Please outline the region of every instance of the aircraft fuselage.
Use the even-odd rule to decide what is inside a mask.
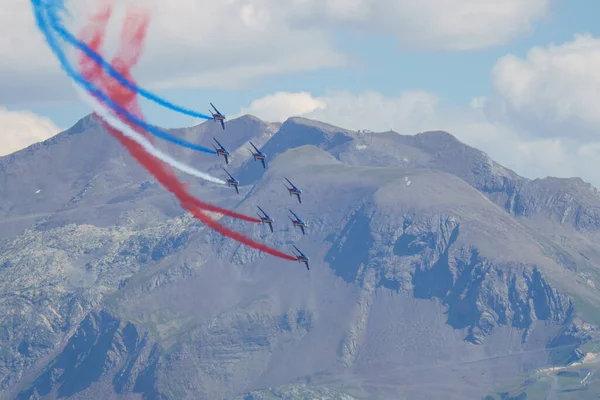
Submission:
[[[308,271],[309,270],[310,270],[309,264],[309,260],[306,258],[299,256],[297,258],[298,263],[299,262],[304,263]]]

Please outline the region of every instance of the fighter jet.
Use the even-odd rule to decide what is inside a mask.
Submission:
[[[274,232],[272,224],[273,224],[274,220],[270,217],[266,213],[263,209],[258,206],[257,206],[260,211],[262,214],[263,215],[259,214],[258,215],[260,219],[263,224],[268,224],[272,233]]]
[[[298,189],[289,179],[285,178],[288,183],[292,186],[291,188],[286,185],[286,187],[290,195],[296,195],[300,204],[301,202],[302,204],[301,197],[302,190]]]
[[[249,149],[255,161],[259,160],[262,162],[263,168],[267,169],[266,168],[265,159],[266,159],[266,155],[259,150],[257,148],[252,142],[249,142],[252,147],[253,147],[255,151],[253,151]]]
[[[220,112],[218,110],[212,103],[209,104],[212,106],[216,113],[213,113],[210,109],[209,111],[211,114],[214,122],[215,122],[219,121],[224,131],[225,127],[224,126],[224,121],[226,117]]]
[[[217,139],[213,137],[214,141],[217,143],[218,147],[217,147],[213,145],[218,156],[221,155],[223,156],[225,160],[227,165],[228,165],[228,159],[230,154],[228,150],[227,150],[219,143]]]
[[[239,194],[239,188],[238,190],[239,181],[236,180],[228,171],[223,168],[223,169],[227,174],[229,177],[229,179],[227,179],[227,185],[235,188],[237,194]]]
[[[292,222],[295,227],[300,227],[303,234],[304,235],[306,235],[305,230],[304,228],[309,226],[309,224],[300,219],[292,210],[288,210],[294,215],[295,219],[294,219],[289,216],[288,216]]]
[[[296,257],[298,262],[300,262],[305,263],[307,270],[310,270],[309,265],[309,257],[305,256],[295,245],[292,245],[298,253],[294,252],[294,256]]]

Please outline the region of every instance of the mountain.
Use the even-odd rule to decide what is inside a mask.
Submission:
[[[599,264],[597,213],[600,193],[580,179],[525,179],[443,131],[402,136],[393,132],[361,133],[302,118],[291,118],[278,127],[248,115],[229,122],[225,131],[211,121],[172,133],[208,147],[215,136],[234,156],[228,170],[242,182],[240,193],[182,176],[197,197],[253,215],[258,204],[275,219],[273,235],[267,227],[223,219],[222,223],[287,252],[293,243],[311,257],[311,270],[252,250],[210,231],[182,210],[176,200],[142,170],[90,115],[69,130],[49,140],[0,159],[0,333],[0,388],[8,398],[269,399],[273,398],[390,399],[479,399],[543,368],[563,366],[580,359],[597,343]],[[195,167],[219,174],[223,159],[162,144],[164,148]],[[247,149],[250,140],[269,156],[267,169],[252,159]],[[287,221],[288,208],[310,223],[305,236]],[[303,190],[302,205],[281,186],[286,177]]]
[[[5,237],[44,219],[45,225],[60,226],[69,222],[81,224],[90,223],[96,226],[111,226],[116,223],[123,203],[148,202],[153,203],[152,213],[168,216],[180,213],[179,205],[173,202],[170,195],[157,183],[153,181],[146,171],[135,162],[118,142],[105,132],[94,116],[90,115],[81,120],[70,129],[44,142],[35,144],[23,150],[0,158],[0,215],[5,226],[0,231],[0,237]],[[227,147],[236,148],[253,138],[258,146],[273,135],[273,126],[250,116],[229,122],[227,135],[215,124],[204,124],[186,129],[171,130],[171,133],[211,148],[214,136]],[[220,168],[220,159],[213,155],[180,148],[169,144],[164,148],[183,161],[219,176],[226,175]],[[232,156],[233,164],[251,156],[241,150]],[[204,183],[185,176],[181,177],[193,187],[201,187]],[[133,212],[134,206],[128,211]]]

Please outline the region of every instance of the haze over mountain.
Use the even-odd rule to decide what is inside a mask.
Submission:
[[[494,162],[484,153],[460,142],[447,132],[426,132],[408,137],[391,132],[363,134],[302,118],[290,118],[279,127],[247,115],[228,122],[225,131],[211,121],[173,133],[208,147],[215,136],[234,155],[228,170],[241,181],[240,193],[181,175],[199,198],[253,215],[258,204],[275,219],[274,235],[264,226],[220,219],[226,224],[287,252],[294,243],[311,258],[311,269],[262,254],[213,233],[182,210],[175,198],[154,181],[101,126],[94,117],[88,115],[66,132],[0,159],[0,330],[0,388],[7,398],[231,399],[311,398],[344,399],[479,399],[536,370],[579,360],[597,337],[600,272],[600,192],[578,178],[528,180]],[[178,158],[202,170],[221,175],[222,158],[163,145]],[[286,218],[288,207],[311,224],[305,237]],[[269,156],[266,170],[249,156],[249,139]],[[282,187],[285,176],[304,191],[302,205]]]

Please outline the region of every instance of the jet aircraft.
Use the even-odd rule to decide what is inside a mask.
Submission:
[[[228,165],[228,159],[230,154],[229,151],[224,148],[217,139],[213,137],[214,141],[217,143],[218,147],[217,147],[213,145],[218,156],[221,155],[223,156],[225,160],[227,165]]]
[[[210,109],[209,111],[211,114],[214,122],[215,122],[219,121],[224,131],[225,128],[224,123],[224,121],[226,117],[211,103],[209,104],[212,106],[216,113],[213,113]]]
[[[266,159],[266,155],[259,150],[257,148],[252,142],[249,142],[252,147],[254,148],[255,152],[251,150],[250,151],[255,161],[259,160],[262,162],[263,168],[266,168],[265,159]]]
[[[239,181],[236,180],[228,171],[223,168],[223,169],[227,174],[229,177],[229,179],[227,179],[227,185],[235,188],[237,194],[239,194],[239,188],[238,190]]]
[[[270,217],[268,215],[263,209],[258,206],[257,206],[260,211],[262,214],[263,215],[259,214],[258,215],[260,219],[263,224],[268,224],[272,233],[274,232],[272,224],[273,224],[274,220]]]
[[[306,222],[305,222],[298,217],[292,210],[288,210],[294,215],[295,219],[294,219],[289,216],[288,216],[292,222],[295,227],[300,227],[303,234],[304,235],[306,235],[305,231],[305,227],[307,227],[310,225]]]
[[[292,245],[298,253],[294,252],[294,256],[296,257],[298,262],[300,262],[305,263],[307,270],[309,270],[310,272],[309,263],[310,258],[306,256],[294,245]]]
[[[286,185],[286,187],[290,195],[296,195],[300,204],[301,202],[302,204],[301,197],[302,190],[298,189],[289,179],[285,178],[288,183],[292,186],[291,188]]]

